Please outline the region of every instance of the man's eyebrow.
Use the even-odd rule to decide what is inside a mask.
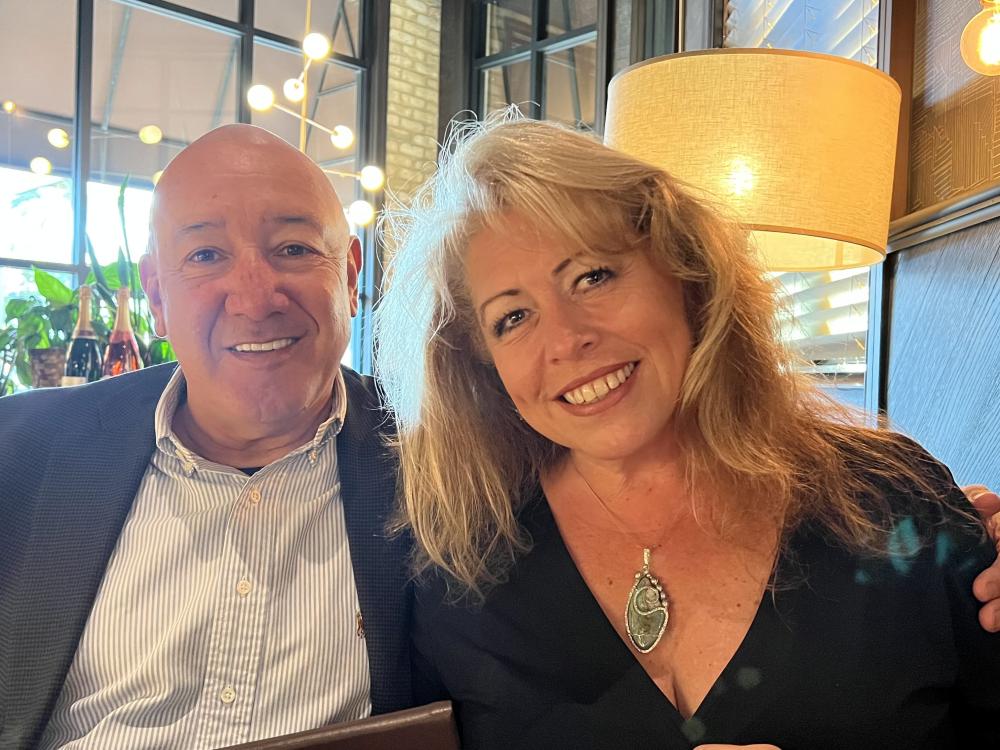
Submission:
[[[265,223],[273,223],[285,225],[305,225],[321,233],[324,229],[323,225],[316,217],[309,215],[278,215],[274,216],[270,216],[265,219]]]
[[[225,220],[206,220],[189,224],[182,227],[178,230],[177,235],[183,235],[193,233],[207,229],[216,229],[225,227]]]

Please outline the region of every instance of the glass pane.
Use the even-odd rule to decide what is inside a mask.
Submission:
[[[547,35],[553,37],[577,29],[596,24],[597,20],[597,0],[548,0]]]
[[[6,311],[7,302],[13,298],[24,298],[32,295],[37,298],[41,298],[35,283],[33,270],[20,268],[0,266],[0,321],[7,324]],[[72,274],[58,271],[48,271],[70,288],[76,285]]]
[[[309,67],[306,79],[306,117],[331,130],[343,125],[354,134],[353,142],[346,148],[337,148],[327,132],[307,123],[303,126],[298,117],[276,109],[253,113],[251,122],[278,135],[297,147],[304,147],[304,152],[326,170],[356,172],[362,165],[358,164],[359,118],[357,96],[360,73],[353,69],[332,63],[314,64]],[[298,77],[303,68],[302,55],[258,43],[254,51],[254,82],[268,85],[275,91],[276,102],[299,113],[302,105],[288,101],[282,94],[283,83],[288,79]],[[352,177],[341,177],[331,174],[330,178],[344,206],[360,197],[358,182]]]
[[[591,42],[568,49],[545,55],[543,114],[545,119],[562,121],[575,127],[593,129],[595,124],[596,62],[596,42]]]
[[[863,408],[868,317],[869,269],[864,268],[822,273],[783,273],[775,276],[779,297],[784,307],[781,320],[784,339],[802,360],[802,370],[814,376],[822,388],[842,402]],[[877,64],[879,0],[843,0],[835,4],[814,3],[807,0],[789,0],[780,4],[762,3],[757,0],[729,0],[725,6],[724,45],[730,47],[768,47],[805,50],[837,55],[873,65]]]
[[[131,188],[126,197],[130,249],[135,257],[145,249],[145,230],[138,214],[148,211],[148,194],[155,178],[177,152],[210,129],[237,120],[236,70],[240,47],[236,36],[110,0],[97,0],[95,11],[92,111],[91,180],[88,191],[87,229],[101,263],[115,259],[121,235],[117,207],[117,190],[127,175]]]
[[[729,0],[725,6],[724,47],[769,47],[813,51],[849,58],[871,65],[877,65],[879,0],[842,0],[836,3],[817,3],[812,0],[787,0],[781,3],[762,3],[757,0]]]
[[[234,21],[238,20],[239,6],[239,0],[174,0],[177,4],[208,14]]]
[[[71,141],[74,128],[75,26],[75,5],[61,0],[40,0],[28,3],[17,0],[0,0],[0,100],[6,104],[0,111],[0,256],[26,260],[71,263],[73,219],[71,192]]]
[[[483,116],[493,111],[504,108],[509,104],[518,104],[527,115],[530,111],[530,93],[531,67],[530,60],[526,59],[503,66],[492,68],[482,71],[482,95],[480,112]]]
[[[360,0],[313,0],[308,30],[306,26],[306,0],[256,0],[254,8],[256,28],[299,41],[311,32],[321,33],[333,41],[333,51],[356,58],[361,56]]]
[[[532,0],[490,0],[486,5],[486,37],[485,54],[489,55],[529,44],[534,40],[532,16]]]

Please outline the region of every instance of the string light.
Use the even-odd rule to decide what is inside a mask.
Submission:
[[[306,56],[312,60],[317,61],[321,60],[327,57],[331,49],[331,42],[325,35],[314,32],[306,35],[302,43],[302,49]]]
[[[70,140],[67,131],[61,128],[51,128],[47,134],[47,140],[54,148],[63,149],[69,145]]]
[[[375,214],[373,206],[368,202],[364,200],[358,200],[351,203],[347,211],[349,220],[354,224],[358,226],[367,226],[373,219]]]
[[[148,125],[141,128],[138,133],[138,136],[141,142],[148,145],[153,145],[158,143],[162,140],[163,134],[161,129],[155,125]]]
[[[32,172],[39,175],[46,175],[51,174],[52,169],[52,165],[50,161],[44,157],[39,156],[32,159],[29,164],[29,167]]]
[[[9,114],[13,113],[16,108],[15,102],[11,100],[3,100],[2,107],[5,112]]]
[[[330,138],[332,145],[339,150],[345,150],[351,147],[355,140],[353,131],[348,127],[344,125],[338,125],[333,128]]]
[[[962,32],[960,43],[960,52],[965,63],[976,73],[993,76],[1000,75],[1000,2],[996,0],[981,0],[982,11],[972,18]]]

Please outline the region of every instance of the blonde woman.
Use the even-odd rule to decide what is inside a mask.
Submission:
[[[858,427],[797,375],[775,334],[773,293],[737,228],[663,172],[554,124],[516,120],[472,127],[407,213],[390,227],[399,249],[378,322],[380,375],[399,424],[405,521],[419,546],[415,641],[419,667],[430,689],[457,701],[464,744],[472,748],[687,748],[708,743],[763,744],[789,750],[1000,747],[1000,637],[980,629],[971,581],[996,555],[946,468],[905,437]]]

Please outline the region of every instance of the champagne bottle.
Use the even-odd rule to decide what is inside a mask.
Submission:
[[[117,312],[114,328],[109,338],[109,343],[104,354],[103,377],[111,377],[143,368],[142,367],[138,346],[130,321],[130,288],[121,286],[117,291]]]
[[[82,284],[79,289],[79,314],[72,336],[62,381],[62,386],[75,385],[98,380],[102,375],[102,354],[91,321],[91,288]]]

